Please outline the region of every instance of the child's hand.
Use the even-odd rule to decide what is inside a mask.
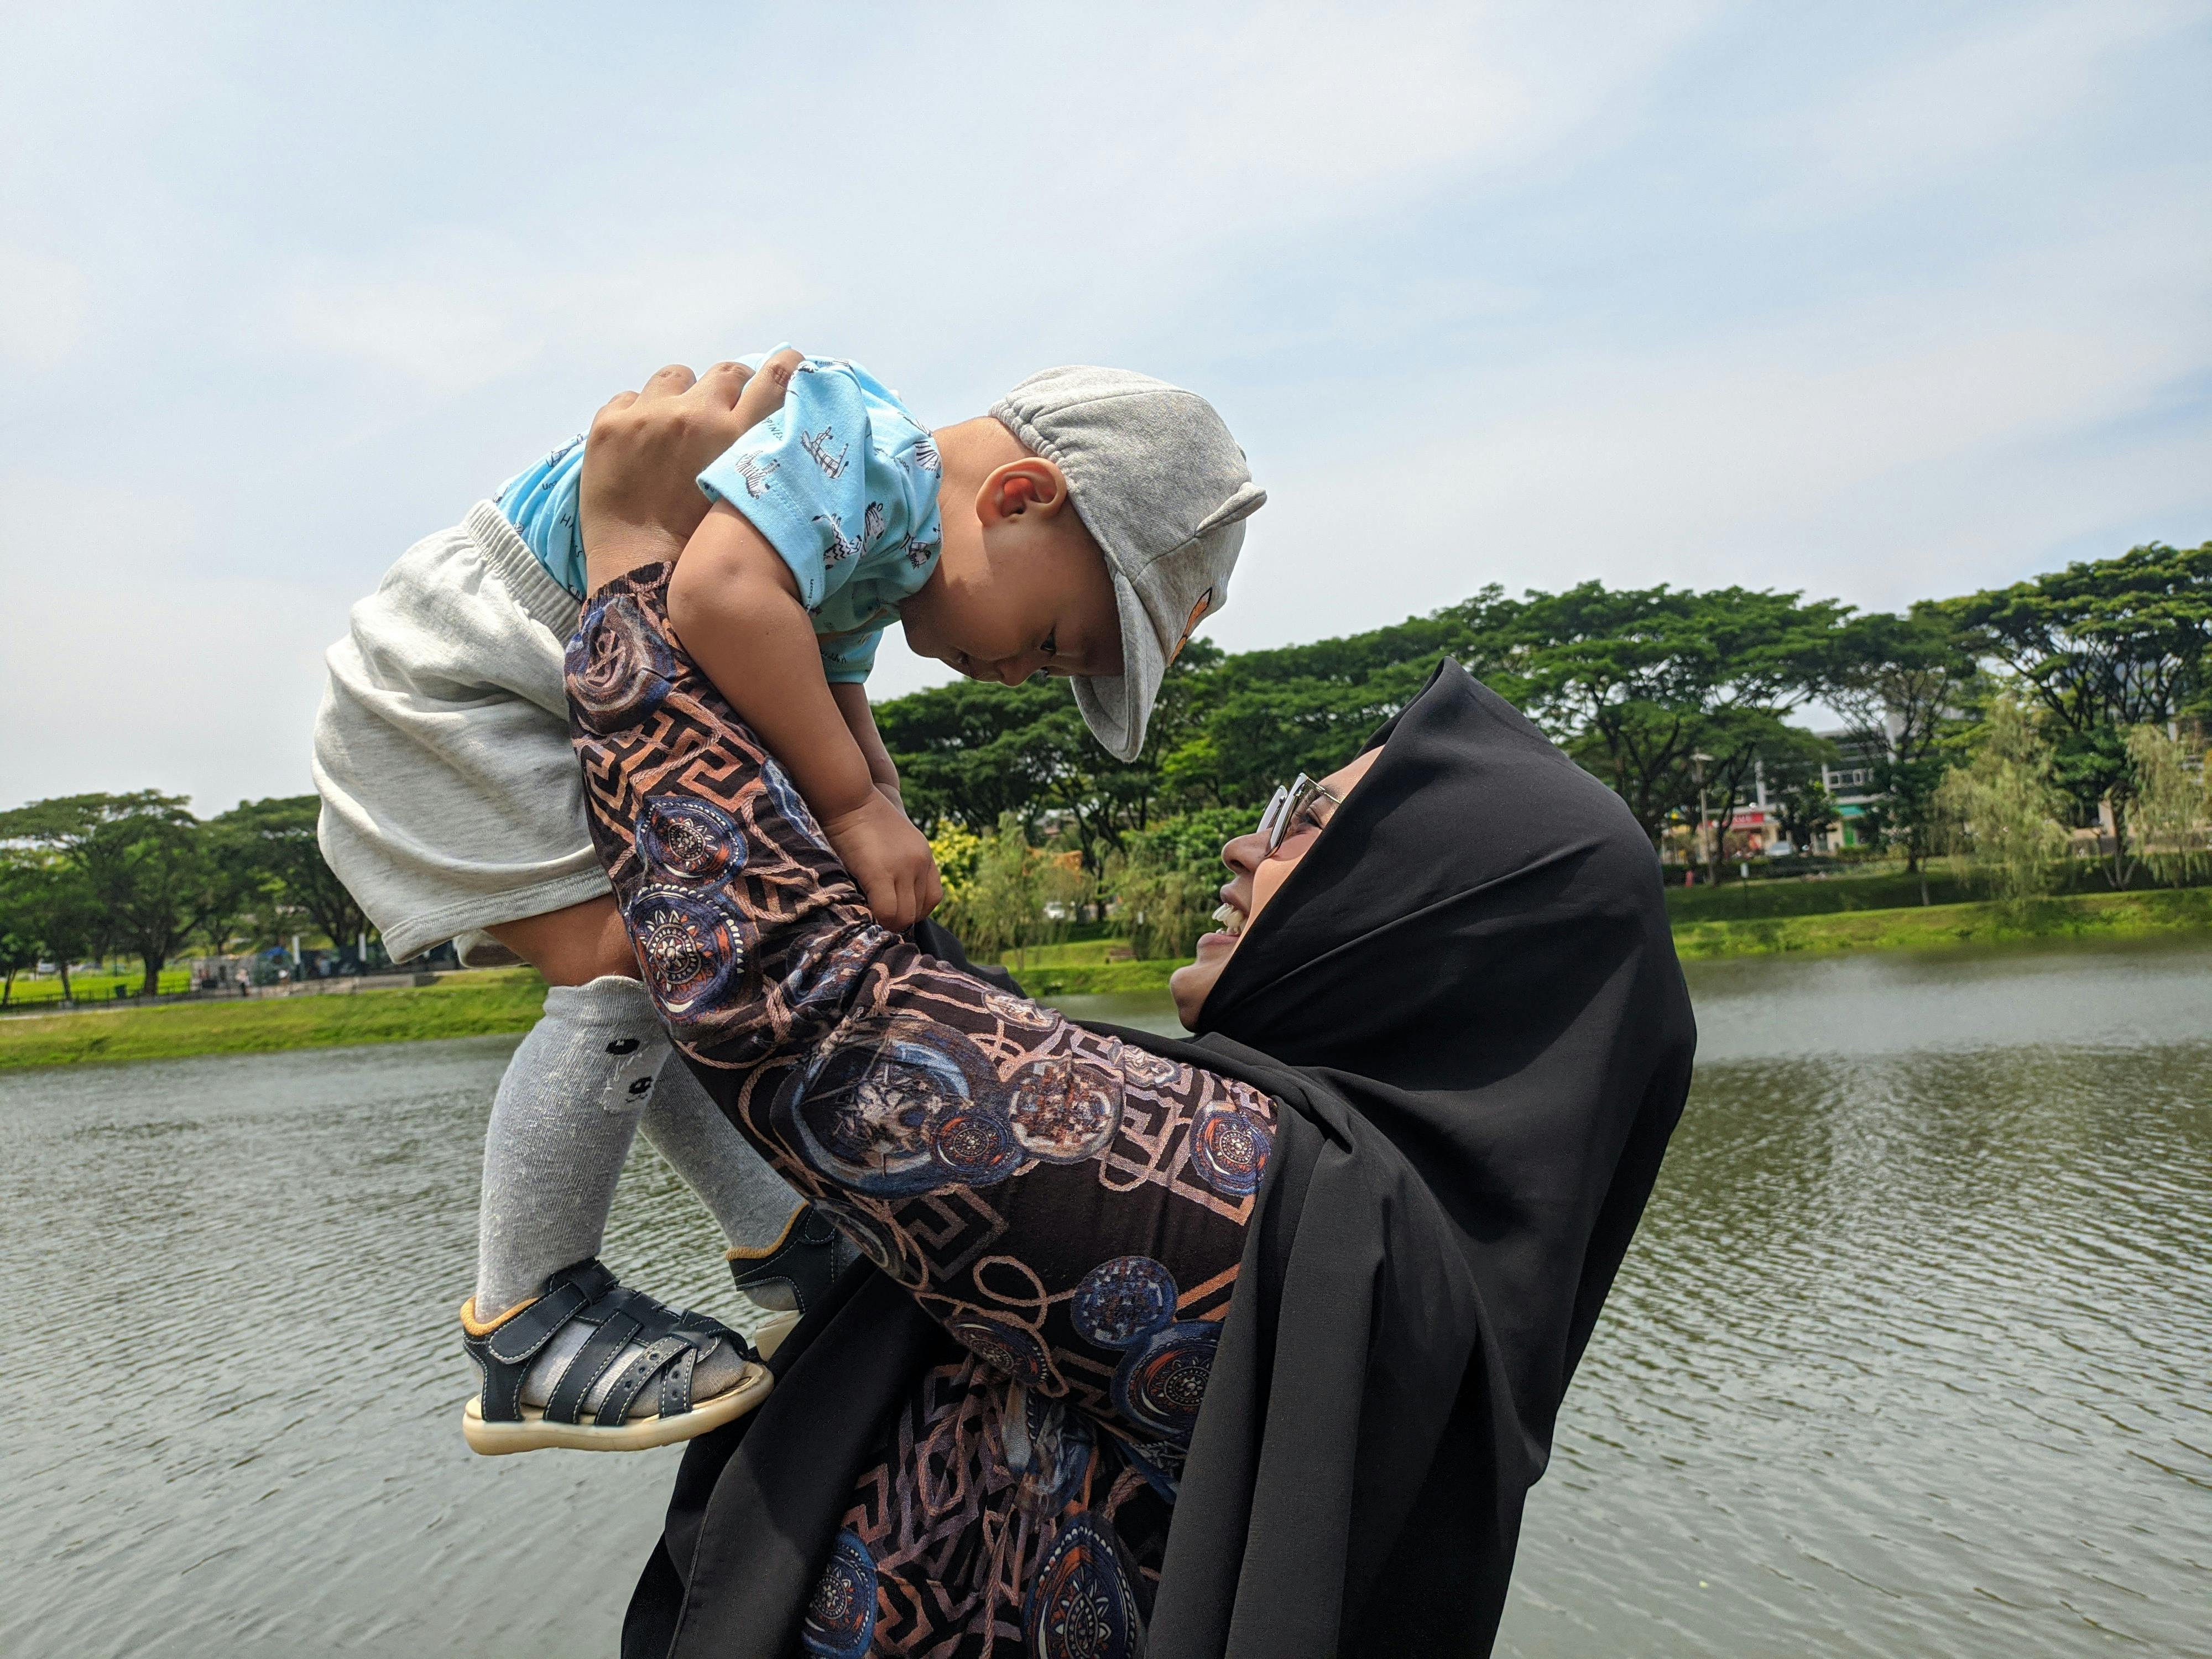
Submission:
[[[932,911],[942,899],[942,885],[927,840],[898,807],[879,791],[871,787],[866,799],[851,811],[823,823],[823,831],[847,868],[865,893],[877,922],[900,933]]]

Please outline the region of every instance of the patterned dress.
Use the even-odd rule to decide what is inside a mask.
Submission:
[[[647,980],[677,1039],[732,1120],[792,1182],[968,1351],[923,1376],[886,1430],[855,1487],[801,1632],[807,1653],[1119,1658],[1139,1653],[1176,1487],[1275,1130],[1276,1105],[1251,1086],[1132,1048],[951,968],[877,926],[788,779],[678,644],[666,619],[666,564],[610,583],[586,605],[567,659],[573,733],[585,770],[592,829]]]

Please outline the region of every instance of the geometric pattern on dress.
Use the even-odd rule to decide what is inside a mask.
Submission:
[[[971,1359],[932,1374],[900,1415],[882,1466],[860,1484],[808,1620],[812,1650],[931,1654],[1136,1651],[1157,1564],[1121,1522],[1170,1503],[1275,1132],[1275,1103],[1246,1084],[1150,1054],[953,969],[877,926],[788,777],[673,640],[662,565],[637,570],[593,595],[567,649],[573,739],[584,772],[588,821],[650,993],[720,1109],[788,1181],[969,1351]],[[1083,1449],[1082,1488],[1038,1509],[1034,1471],[1040,1444]]]

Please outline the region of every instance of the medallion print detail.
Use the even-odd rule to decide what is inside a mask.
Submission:
[[[939,1121],[935,1134],[935,1149],[950,1177],[969,1185],[990,1185],[1010,1176],[1022,1161],[1022,1152],[1005,1120],[983,1109],[955,1111]]]
[[[1012,1173],[1019,1159],[995,1148],[989,1126],[1006,1132],[994,1067],[969,1038],[940,1024],[909,1014],[851,1021],[810,1064],[792,1073],[777,1093],[775,1109],[778,1122],[789,1121],[806,1164],[832,1182],[877,1197],[915,1194],[954,1183],[988,1186]]]
[[[1032,1584],[1024,1623],[1028,1652],[1042,1659],[1136,1659],[1144,1648],[1142,1616],[1112,1533],[1085,1515],[1077,1515],[1066,1522]]]
[[[1029,1067],[1015,1091],[1010,1113],[1012,1133],[1024,1152],[1051,1164],[1077,1164],[1096,1156],[1111,1142],[1120,1121],[1122,1098],[1115,1079],[1105,1069],[1066,1057],[1055,1057]]]
[[[1164,1264],[1146,1256],[1131,1255],[1115,1259],[1093,1268],[1077,1288],[1070,1316],[1079,1333],[1087,1340],[1110,1349],[1124,1349],[1173,1322],[1178,1293],[1174,1279]]]
[[[1048,1365],[1042,1348],[1033,1333],[1012,1321],[979,1312],[963,1312],[946,1322],[949,1333],[988,1364],[1032,1389],[1048,1379]]]
[[[1190,1143],[1192,1164],[1206,1183],[1224,1194],[1242,1197],[1257,1191],[1273,1144],[1267,1129],[1232,1105],[1216,1103],[1203,1109],[1193,1125]]]
[[[714,806],[689,798],[664,796],[648,799],[635,825],[636,848],[641,859],[656,874],[709,884],[723,880],[743,867],[745,854],[742,838],[732,817]]]
[[[653,716],[665,696],[676,672],[675,658],[664,638],[647,620],[634,595],[617,592],[592,601],[585,610],[563,656],[572,710],[578,722],[592,732],[605,736],[631,727]]]
[[[1116,1405],[1127,1418],[1186,1445],[1194,1427],[1219,1338],[1220,1326],[1214,1322],[1191,1322],[1173,1323],[1148,1335],[1124,1360],[1115,1373],[1114,1392]]]
[[[828,1659],[863,1659],[872,1642],[878,1610],[878,1573],[866,1546],[848,1527],[837,1534],[829,1562],[807,1606],[801,1627],[801,1643],[805,1652]]]
[[[623,907],[624,923],[633,942],[647,987],[672,1024],[688,1028],[706,1024],[725,1012],[728,999],[743,980],[746,962],[742,922],[737,911],[717,894],[656,885],[636,893]]]

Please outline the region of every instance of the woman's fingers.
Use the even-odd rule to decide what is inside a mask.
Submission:
[[[746,384],[753,378],[753,371],[736,361],[715,363],[701,376],[692,390],[692,395],[724,410],[735,410]]]
[[[695,376],[688,365],[671,364],[661,368],[647,380],[641,396],[651,399],[677,396],[689,391],[695,383]]]
[[[762,372],[748,380],[734,407],[741,430],[749,430],[781,406],[790,380],[804,357],[795,349],[787,349],[774,355],[763,363]]]

